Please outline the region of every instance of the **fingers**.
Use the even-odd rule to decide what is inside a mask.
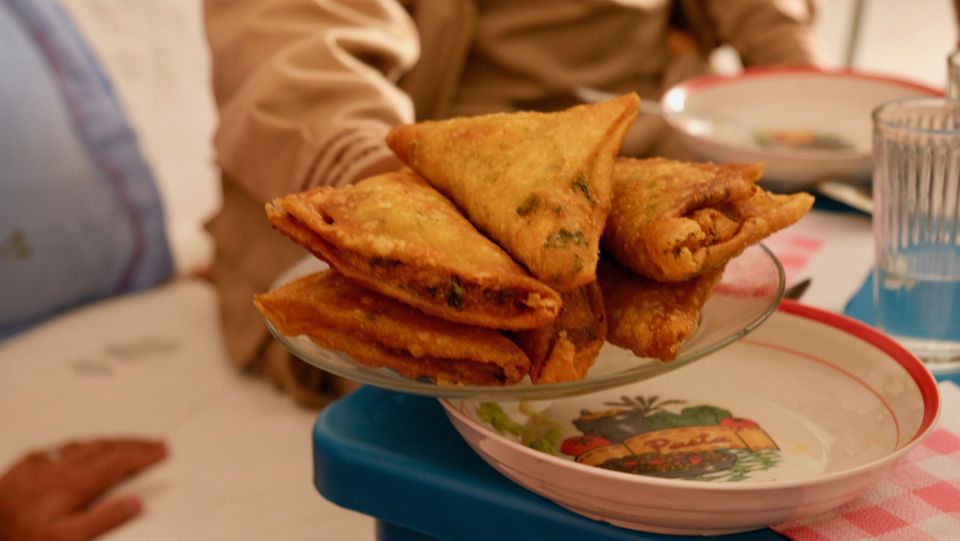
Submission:
[[[81,463],[102,453],[109,440],[92,440],[94,441],[76,442],[71,442],[61,447],[59,451],[63,460],[72,463]]]
[[[10,469],[25,468],[30,468],[45,464],[50,461],[47,453],[42,451],[32,451],[19,459]]]
[[[167,457],[167,448],[163,442],[138,439],[104,439],[95,441],[71,443],[49,451],[37,451],[26,455],[7,471],[0,470],[0,538],[7,539],[5,531],[13,528],[13,539],[53,539],[65,541],[89,541],[141,513],[142,506],[139,499],[131,497],[121,498],[100,502],[95,499],[124,479]]]
[[[57,526],[59,533],[58,539],[63,539],[73,541],[89,541],[122,524],[139,514],[142,510],[142,503],[136,497],[125,497],[104,502],[96,505],[83,512],[72,515],[68,518],[61,521]]]
[[[98,453],[87,458],[85,462],[79,465],[84,468],[85,473],[84,478],[87,482],[83,488],[87,498],[92,499],[128,477],[164,459],[167,455],[166,446],[161,442],[157,442],[138,440],[113,440],[100,447]]]
[[[140,450],[148,452],[157,450],[161,448],[165,449],[165,445],[160,441],[130,438],[126,439],[103,439],[80,442],[71,442],[63,446],[59,450],[63,460],[76,464],[97,460],[106,455],[118,450],[136,452]]]
[[[69,444],[61,447],[62,462],[62,471],[72,479],[72,488],[67,495],[66,507],[70,509],[80,509],[124,479],[164,459],[167,455],[167,449],[164,442],[138,439],[113,439]]]

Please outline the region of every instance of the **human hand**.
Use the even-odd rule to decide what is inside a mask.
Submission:
[[[54,451],[28,453],[0,477],[0,541],[88,541],[136,516],[142,510],[142,503],[133,495],[97,502],[97,498],[118,483],[167,457],[167,449],[163,442],[138,439],[105,439],[83,442],[71,442]]]

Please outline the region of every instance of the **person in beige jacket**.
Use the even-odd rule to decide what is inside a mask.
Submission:
[[[222,171],[223,208],[208,225],[217,245],[213,274],[220,293],[221,314],[228,352],[239,366],[266,375],[302,403],[319,407],[351,386],[294,358],[270,337],[251,300],[255,293],[266,291],[279,274],[306,254],[270,228],[263,207],[269,199],[320,185],[341,186],[401,165],[384,144],[385,133],[395,124],[447,117],[519,110],[558,110],[578,103],[578,89],[587,88],[612,93],[638,92],[643,99],[656,99],[673,84],[707,71],[706,56],[721,43],[734,46],[745,65],[807,65],[814,62],[811,28],[813,5],[801,0],[205,0],[205,24],[213,61],[213,88],[221,119],[214,141]],[[642,115],[623,146],[624,154],[683,156],[661,119]]]

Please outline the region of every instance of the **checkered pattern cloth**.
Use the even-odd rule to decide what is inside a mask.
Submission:
[[[943,428],[937,428],[904,458],[894,464],[889,474],[861,498],[827,513],[801,520],[773,526],[774,530],[795,541],[841,541],[886,540],[894,541],[960,540],[960,437]]]

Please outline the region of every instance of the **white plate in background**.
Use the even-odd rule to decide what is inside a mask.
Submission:
[[[830,71],[799,67],[750,69],[735,76],[708,75],[682,83],[670,89],[661,100],[662,113],[669,124],[681,133],[689,147],[704,159],[719,162],[764,162],[766,166],[765,181],[775,187],[790,189],[804,188],[819,180],[832,179],[859,181],[868,179],[871,174],[872,109],[884,102],[907,97],[941,95],[937,90],[905,80],[853,71]],[[802,131],[835,136],[849,143],[850,149],[830,149],[758,144],[753,137],[757,132]]]

